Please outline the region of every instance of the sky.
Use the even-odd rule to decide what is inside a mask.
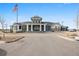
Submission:
[[[79,4],[75,3],[18,3],[18,21],[20,22],[31,21],[31,17],[37,15],[37,16],[41,16],[43,18],[42,21],[44,21],[48,22],[46,21],[51,22],[60,22],[58,23],[62,24],[62,21],[64,26],[68,26],[70,28],[76,28],[75,22],[77,14],[78,14],[79,6]],[[6,24],[7,22],[7,26],[9,29],[10,25],[12,25],[15,21],[16,23],[16,12],[12,12],[14,11],[12,10],[16,4],[17,3],[0,3],[0,16],[4,17],[5,21]],[[1,24],[0,27],[1,29]]]

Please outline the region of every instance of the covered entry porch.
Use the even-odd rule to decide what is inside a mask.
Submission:
[[[27,32],[32,31],[30,32],[37,31],[46,31],[46,24],[30,24],[32,25],[28,24],[25,26],[27,27],[26,30]]]

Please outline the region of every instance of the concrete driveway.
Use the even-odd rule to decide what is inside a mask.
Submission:
[[[51,32],[47,33],[30,33],[20,34],[25,36],[26,37],[16,42],[3,44],[0,44],[0,48],[6,51],[7,51],[7,55],[10,56],[79,56],[79,42],[77,41],[78,42],[73,41],[69,41],[61,38],[59,36],[58,38],[58,33]]]

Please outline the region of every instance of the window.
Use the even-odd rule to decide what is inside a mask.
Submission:
[[[40,24],[40,21],[39,22]]]
[[[37,24],[37,19],[36,22]]]
[[[21,29],[21,26],[19,26],[19,29]]]

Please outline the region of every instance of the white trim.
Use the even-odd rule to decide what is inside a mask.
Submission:
[[[46,31],[46,23],[44,26],[44,31]]]
[[[27,23],[26,27],[27,25],[27,31],[29,31],[29,25]]]
[[[33,25],[31,25],[31,31],[33,31]]]
[[[42,25],[40,25],[40,31],[42,31]]]

